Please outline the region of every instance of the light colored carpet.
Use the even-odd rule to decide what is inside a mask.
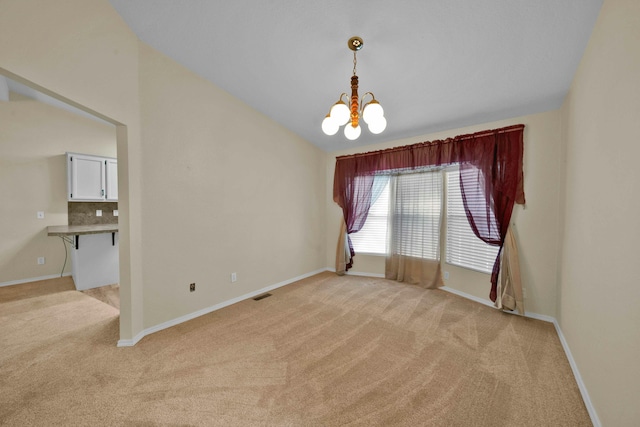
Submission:
[[[0,425],[124,425],[329,426],[583,426],[592,425],[552,324],[509,315],[439,290],[428,290],[384,280],[323,273],[277,290],[261,301],[248,300],[144,338],[134,348],[118,348],[118,309],[75,291],[67,290],[21,298],[4,298],[5,289],[0,288]]]
[[[114,307],[118,309],[120,308],[119,288],[119,284],[114,284],[80,291],[84,294],[99,300]]]

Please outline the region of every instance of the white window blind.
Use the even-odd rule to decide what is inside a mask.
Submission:
[[[442,203],[442,176],[440,171],[434,171],[396,175],[392,177],[392,184],[390,199],[392,204],[390,224],[391,228],[390,239],[391,253],[420,258],[438,260]]]
[[[386,251],[387,225],[388,220],[389,200],[389,179],[387,175],[383,177],[376,177],[376,181],[373,186],[379,185],[383,187],[377,199],[370,208],[366,221],[362,229],[355,233],[349,235],[356,253],[385,255]]]
[[[447,263],[491,274],[499,248],[485,243],[476,236],[470,226],[464,208],[461,194],[458,168],[446,171],[447,189],[447,204],[446,259]],[[468,202],[485,206],[485,199],[469,200]],[[463,172],[475,174],[476,170],[470,169]]]

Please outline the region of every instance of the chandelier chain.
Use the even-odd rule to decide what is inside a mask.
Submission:
[[[356,73],[356,68],[357,62],[356,55],[356,51],[354,51],[353,56],[354,56],[353,61],[353,74],[355,77]]]

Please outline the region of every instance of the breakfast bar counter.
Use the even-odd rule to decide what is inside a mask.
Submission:
[[[84,290],[119,283],[119,267],[118,240],[116,236],[118,232],[118,224],[67,225],[47,226],[47,235],[59,237],[73,246],[71,253],[71,259],[72,275],[77,290]]]

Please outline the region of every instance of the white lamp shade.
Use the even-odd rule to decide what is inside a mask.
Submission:
[[[354,128],[353,126],[349,125],[348,124],[345,128],[344,133],[346,138],[350,140],[354,140],[356,139],[360,136],[361,132],[361,128],[358,124],[358,126]]]
[[[333,118],[328,115],[327,115],[323,121],[322,124],[322,129],[325,134],[330,136],[334,135],[338,132],[339,128],[339,126]]]
[[[384,111],[380,104],[376,101],[372,101],[365,106],[363,113],[363,118],[366,123],[370,124],[378,118],[384,116]]]
[[[350,111],[347,105],[344,102],[340,101],[333,105],[330,111],[330,116],[336,123],[339,126],[345,125],[350,119]]]
[[[373,122],[369,123],[369,131],[374,134],[379,134],[384,131],[387,125],[387,122],[383,115],[380,117],[375,119]]]

